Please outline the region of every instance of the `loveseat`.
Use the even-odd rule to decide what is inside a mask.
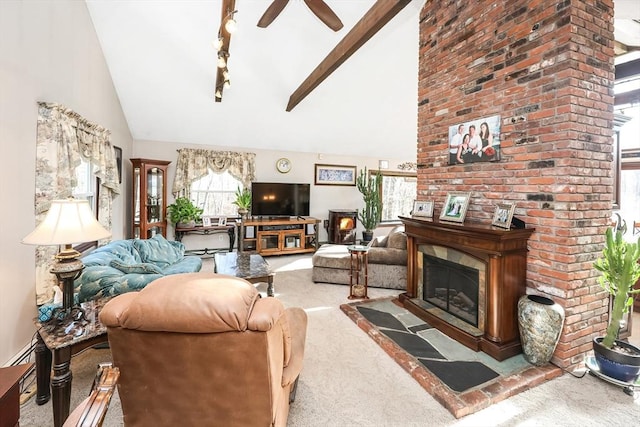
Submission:
[[[164,276],[182,273],[199,272],[202,266],[202,260],[196,256],[184,256],[185,248],[183,244],[179,242],[166,240],[163,236],[158,234],[150,239],[134,239],[113,241],[96,249],[82,258],[85,268],[74,284],[78,301],[82,302],[104,296],[113,296],[132,291],[139,291],[151,282]]]
[[[396,226],[385,236],[376,237],[369,243],[368,258],[368,286],[373,287],[397,289],[406,289],[407,275],[407,241],[403,226]],[[315,282],[321,282],[339,284],[350,284],[349,274],[350,270],[350,255],[346,245],[330,244],[323,244],[312,257],[313,266],[311,279]]]

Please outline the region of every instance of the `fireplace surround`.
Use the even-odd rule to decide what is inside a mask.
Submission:
[[[526,293],[526,273],[527,241],[535,229],[531,228],[507,230],[476,222],[454,223],[432,219],[422,219],[401,217],[407,236],[408,264],[406,293],[400,294],[400,300],[407,309],[452,338],[476,351],[482,351],[501,361],[521,352],[517,316],[517,303],[519,298]],[[436,282],[429,285],[429,279]]]

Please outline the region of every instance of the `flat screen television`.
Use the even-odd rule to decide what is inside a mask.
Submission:
[[[309,216],[310,208],[310,184],[296,183],[273,183],[253,182],[251,188],[252,195],[251,212],[252,216],[278,217],[285,216]]]

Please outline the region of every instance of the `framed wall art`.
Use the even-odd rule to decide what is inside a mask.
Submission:
[[[477,163],[475,162],[492,162],[500,160],[500,130],[501,120],[499,115],[480,118],[450,126],[448,134],[449,140],[448,150],[449,160],[449,165]]]
[[[321,164],[315,164],[315,185],[333,185],[356,186],[356,174],[357,170],[356,166],[331,165]]]
[[[433,201],[414,201],[414,206],[412,212],[412,216],[417,217],[427,217],[429,218],[433,217],[433,210],[434,206]]]
[[[515,203],[499,203],[496,207],[493,218],[492,225],[503,228],[510,229],[513,216],[515,209]]]
[[[115,146],[113,146],[117,168],[119,180],[119,183],[122,183],[122,148]]]
[[[470,193],[460,192],[452,192],[447,194],[446,200],[440,216],[440,220],[456,222],[462,223],[464,220],[470,200]]]

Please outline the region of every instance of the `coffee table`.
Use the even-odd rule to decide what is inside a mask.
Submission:
[[[266,281],[268,285],[267,290],[267,296],[274,297],[274,291],[273,278],[275,274],[271,270],[269,265],[265,259],[259,254],[243,252],[242,253],[234,252],[223,252],[214,254],[215,266],[215,273],[230,275],[244,279],[254,284]]]

